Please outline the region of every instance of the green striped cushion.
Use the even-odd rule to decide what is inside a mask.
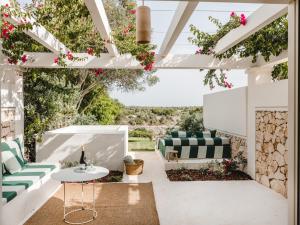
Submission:
[[[24,186],[25,188],[26,189],[30,187],[33,183],[33,181],[29,180],[22,180],[18,181],[2,181],[2,186]]]
[[[3,176],[2,187],[3,191],[2,198],[2,203],[6,203],[10,201],[19,194],[23,191],[27,189],[31,186],[36,182],[37,182],[48,173],[55,169],[56,167],[55,165],[35,164],[28,163],[30,164],[26,164],[23,168],[22,171],[12,174],[7,174]]]
[[[26,168],[42,168],[40,169],[45,168],[49,168],[51,171],[55,169],[57,167],[54,165],[38,164],[29,164],[31,163],[27,164],[23,167]]]
[[[24,157],[23,153],[24,153],[23,149],[24,149],[22,144],[21,143],[20,139],[18,138],[17,138],[13,141],[16,142],[19,148],[20,156],[18,157],[22,158],[22,160],[24,163],[25,165],[27,162]]]
[[[15,141],[4,141],[6,142],[1,142],[1,150],[4,151],[9,151],[13,152],[13,153],[17,158],[17,159],[22,167],[25,165],[25,164],[21,150],[17,142]]]
[[[186,131],[188,132],[184,131],[172,131],[171,134],[172,137],[175,138],[183,138],[192,137],[192,132]]]
[[[211,130],[209,131],[196,131],[195,134],[197,138],[215,138],[216,136],[216,130]]]
[[[13,198],[17,196],[17,192],[13,191],[8,191],[10,192],[4,191],[2,193],[2,198],[6,199],[6,202],[8,202],[12,200]]]

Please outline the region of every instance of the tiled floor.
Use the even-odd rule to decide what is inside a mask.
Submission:
[[[153,184],[157,208],[161,225],[287,225],[287,218],[288,214],[287,201],[284,197],[254,181],[210,181],[204,182],[200,181],[190,182],[170,182],[167,178],[164,169],[163,161],[160,157],[158,152],[136,152],[131,154],[136,158],[140,158],[145,160],[144,175],[136,176],[124,176],[124,182],[152,182]]]

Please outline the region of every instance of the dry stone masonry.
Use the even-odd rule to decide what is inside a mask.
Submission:
[[[256,180],[260,183],[272,189],[286,197],[287,197],[288,154],[287,142],[288,134],[288,111],[256,111]]]
[[[241,137],[226,133],[220,132],[222,131],[217,131],[217,136],[221,136],[229,138],[231,146],[232,152],[232,157],[234,158],[237,154],[239,152],[243,152],[243,155],[246,159],[247,157],[247,141],[246,137]]]

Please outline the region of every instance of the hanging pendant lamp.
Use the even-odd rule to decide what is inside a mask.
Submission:
[[[146,6],[144,6],[144,2],[143,0],[142,6],[137,7],[136,14],[136,42],[139,44],[145,44],[150,43],[151,39],[151,21],[150,8]]]

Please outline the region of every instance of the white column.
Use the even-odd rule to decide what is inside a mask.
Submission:
[[[289,109],[288,122],[288,147],[289,151],[288,170],[288,214],[289,212],[288,221],[288,225],[294,225],[299,224],[297,209],[298,207],[298,167],[299,169],[298,154],[299,142],[298,138],[299,131],[297,126],[298,124],[299,109],[298,100],[299,89],[298,85],[299,79],[298,75],[299,73],[299,67],[298,63],[299,57],[299,35],[298,37],[299,29],[299,1],[290,1],[288,9],[288,52],[288,72],[289,82],[288,86],[289,90],[289,97],[288,95],[289,102],[288,111]]]
[[[256,152],[255,139],[256,139],[255,134],[256,129],[255,124],[256,123],[255,116],[256,105],[255,103],[256,97],[254,91],[255,93],[255,86],[273,82],[272,81],[271,74],[272,68],[268,67],[261,67],[257,68],[253,68],[246,70],[246,72],[248,76],[248,92],[247,121],[247,138],[248,158],[248,162],[247,171],[250,176],[254,179],[255,179],[255,150]]]

